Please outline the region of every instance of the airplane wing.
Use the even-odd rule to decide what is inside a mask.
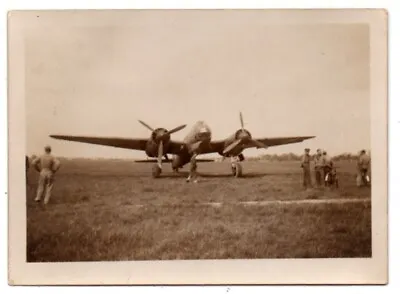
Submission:
[[[256,141],[260,142],[269,147],[272,146],[286,145],[288,144],[299,143],[309,139],[315,138],[315,136],[303,136],[301,137],[279,137],[263,138],[257,139],[259,138],[254,138],[252,142],[251,142],[245,147],[248,148],[257,147],[258,149],[261,148],[254,143],[254,141]]]
[[[107,137],[95,137],[79,136],[57,135],[50,135],[51,138],[62,140],[78,142],[98,145],[114,147],[135,150],[140,150],[145,151],[148,139],[140,138],[129,138]],[[169,149],[166,153],[173,154],[177,154],[183,144],[183,143],[178,142],[170,140]]]
[[[258,146],[253,142],[256,141],[260,142],[263,144],[268,147],[273,146],[292,144],[301,142],[305,140],[314,138],[316,136],[305,136],[301,137],[273,137],[267,138],[253,139],[250,143],[245,146],[245,149],[254,147],[258,148],[262,148]],[[210,153],[222,153],[225,147],[225,140],[220,140],[218,141],[214,141],[210,142],[209,146],[203,148],[201,153],[203,154]]]
[[[133,162],[142,163],[156,163],[157,161],[157,159],[147,159],[145,160],[136,160]],[[213,159],[196,159],[197,162],[215,162],[215,160]],[[173,161],[171,159],[165,160],[167,159],[163,159],[162,162],[165,163],[169,163]]]

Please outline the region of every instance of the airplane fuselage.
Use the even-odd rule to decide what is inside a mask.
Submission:
[[[172,163],[172,167],[174,171],[180,168],[189,163],[193,155],[201,154],[204,149],[210,144],[212,138],[212,134],[211,129],[204,121],[197,121],[190,131],[186,136],[183,141],[184,141],[184,145],[182,146],[180,154],[173,156]]]

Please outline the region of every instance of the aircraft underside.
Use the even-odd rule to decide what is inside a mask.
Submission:
[[[236,177],[241,177],[243,174],[243,170],[242,166],[240,162],[245,160],[244,156],[241,152],[239,155],[235,156],[230,156],[231,162],[231,171],[233,176]],[[174,156],[174,157],[171,162],[172,170],[177,173],[179,169],[184,167],[185,165],[190,164],[190,169],[194,168],[191,166],[196,163],[192,162],[194,161],[191,161],[189,156],[187,155],[188,156],[182,155],[184,156]],[[156,162],[153,166],[152,171],[152,175],[154,178],[158,178],[161,176],[162,172],[162,167],[157,163]],[[203,161],[201,160],[195,160],[198,161]]]

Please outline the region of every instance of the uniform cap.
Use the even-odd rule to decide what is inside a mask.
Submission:
[[[310,149],[309,148],[305,148],[305,151],[310,151]]]

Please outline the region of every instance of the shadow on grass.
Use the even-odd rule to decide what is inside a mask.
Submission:
[[[233,178],[235,177],[231,174],[214,174],[198,173],[199,178]],[[190,172],[179,172],[177,173],[169,173],[163,174],[159,177],[162,178],[167,178],[165,179],[172,178],[183,178],[188,177],[189,173]],[[271,175],[271,173],[246,173],[248,174],[244,174],[239,178],[260,178],[266,176]]]

